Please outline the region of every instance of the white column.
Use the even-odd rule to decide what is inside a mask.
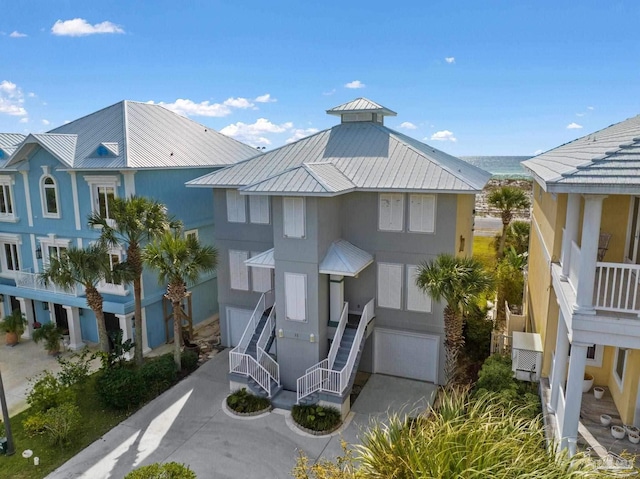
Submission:
[[[560,388],[564,383],[567,370],[567,362],[569,351],[569,347],[568,330],[561,311],[558,316],[558,321],[556,342],[553,367],[551,379],[551,395],[550,406],[556,412]]]
[[[132,321],[133,319],[134,313],[130,313],[125,315],[119,314],[114,315],[119,319],[119,327],[122,332],[122,341],[123,343],[130,339],[134,340],[133,335]],[[127,360],[131,359],[131,352],[128,352],[124,355]]]
[[[587,357],[587,352],[588,344],[578,343],[574,342],[571,346],[571,353],[569,363],[569,371],[567,380],[566,403],[563,422],[560,426],[561,438],[561,449],[568,448],[570,456],[575,455],[582,396],[582,388]]]
[[[142,310],[142,340],[143,354],[147,354],[152,350],[149,346],[148,342],[147,327],[146,314],[146,310],[144,307]],[[137,331],[136,333],[136,340],[139,340]]]
[[[580,195],[573,193],[567,195],[568,197],[567,208],[565,222],[565,227],[562,242],[561,262],[562,268],[561,279],[566,281],[569,276],[571,247],[573,241],[577,241],[578,237],[580,202]]]
[[[603,201],[606,195],[584,195],[585,203],[583,219],[580,259],[580,264],[577,289],[575,311],[584,314],[594,314],[593,302],[593,298],[600,230],[602,207]]]
[[[66,311],[69,329],[70,342],[68,348],[73,351],[79,350],[85,347],[85,344],[82,340],[80,321],[79,308],[65,305],[63,307]]]
[[[329,319],[332,322],[339,322],[344,302],[344,276],[336,275],[330,275],[329,279],[330,281],[330,290],[329,294],[330,298]]]
[[[16,297],[20,305],[20,309],[23,316],[27,321],[27,325],[24,332],[21,337],[24,339],[31,339],[33,330],[33,324],[35,319],[33,312],[32,300],[20,297]]]

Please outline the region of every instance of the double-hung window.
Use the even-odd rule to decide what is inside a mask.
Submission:
[[[92,206],[92,210],[97,213],[102,217],[108,220],[113,220],[110,210],[112,201],[117,195],[117,188],[120,184],[120,179],[116,176],[84,176],[85,180],[89,183],[90,187]]]
[[[123,295],[127,294],[126,285],[112,277],[110,281],[102,280],[98,287],[100,292],[111,294]],[[118,248],[114,248],[109,251],[110,270],[113,271],[122,261],[122,250]]]
[[[60,218],[60,213],[59,209],[57,185],[55,180],[52,176],[46,175],[41,178],[41,191],[42,209],[43,217],[48,218]]]
[[[0,237],[0,273],[4,276],[14,276],[20,269],[21,260],[20,257],[20,248],[21,240],[19,235],[7,234],[2,234]]]
[[[12,176],[6,175],[0,175],[0,221],[14,221],[16,220],[13,201],[13,187],[14,181]]]
[[[621,391],[623,388],[624,376],[626,367],[627,349],[623,348],[617,348],[616,353],[614,365],[614,375],[620,389]]]
[[[284,218],[283,231],[285,237],[290,238],[304,238],[305,234],[305,205],[304,198],[300,197],[285,197],[283,200],[283,214]]]

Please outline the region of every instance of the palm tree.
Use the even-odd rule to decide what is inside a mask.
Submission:
[[[503,257],[507,230],[513,218],[514,210],[522,210],[530,207],[530,202],[526,193],[522,190],[518,188],[509,186],[503,186],[492,191],[487,198],[488,202],[491,206],[500,210],[503,227],[500,239],[497,255],[499,259]]]
[[[445,372],[448,384],[452,383],[455,379],[458,356],[460,351],[464,344],[463,330],[464,314],[472,304],[476,302],[481,294],[489,290],[493,284],[492,277],[477,259],[466,257],[459,257],[447,254],[441,254],[432,261],[423,263],[419,268],[416,283],[418,287],[428,294],[436,301],[443,299],[446,303],[444,311],[445,339],[445,351],[446,357]]]
[[[140,365],[143,361],[141,285],[141,278],[143,270],[142,251],[142,244],[162,234],[171,225],[165,205],[144,197],[134,196],[126,198],[113,198],[109,204],[109,219],[101,216],[99,212],[95,212],[89,216],[88,222],[91,227],[101,227],[101,240],[111,247],[120,247],[126,250],[127,262],[133,272],[134,307],[134,319],[136,336],[134,356],[136,364]]]
[[[109,345],[103,310],[103,298],[96,286],[102,281],[113,282],[128,281],[131,275],[125,264],[115,266],[112,270],[107,247],[104,243],[95,243],[83,248],[70,247],[60,256],[51,256],[48,263],[40,276],[41,280],[46,284],[53,283],[64,289],[69,290],[79,284],[85,287],[87,305],[92,309],[96,316],[99,340],[101,351],[109,352]]]
[[[173,228],[172,231],[166,231],[163,235],[149,243],[143,250],[142,257],[145,264],[158,272],[159,282],[168,286],[165,296],[172,304],[174,327],[174,358],[177,369],[181,370],[181,358],[182,312],[181,303],[187,295],[187,283],[195,283],[201,274],[213,271],[217,264],[217,251],[212,246],[201,245],[193,235],[184,239],[181,228]]]

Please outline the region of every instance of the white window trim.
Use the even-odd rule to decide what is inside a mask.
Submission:
[[[44,265],[48,265],[49,261],[49,253],[48,248],[51,247],[65,248],[69,248],[71,244],[71,239],[62,239],[58,238],[54,235],[50,235],[46,237],[40,237],[36,239],[40,242],[40,247],[42,251],[42,260]]]
[[[118,188],[121,184],[119,176],[113,175],[85,175],[84,179],[88,184],[90,189],[91,209],[92,212],[100,211],[96,210],[97,200],[97,191],[98,187],[114,187],[114,197],[118,197]],[[112,218],[107,218],[108,221],[113,222]]]
[[[48,173],[46,173],[41,176],[40,181],[40,192],[41,200],[42,214],[44,218],[58,219],[61,218],[59,195],[58,183],[56,179]],[[57,213],[51,213],[47,211],[46,190],[50,188],[54,189],[55,195],[56,207]],[[45,186],[45,180],[49,178],[54,182],[53,187],[49,186]]]
[[[408,231],[413,233],[434,234],[436,225],[437,200],[437,196],[433,194],[409,194],[409,212]],[[433,198],[432,222],[431,229],[421,229],[412,224],[411,218],[412,218],[412,197],[418,197],[422,200],[427,197]]]
[[[307,322],[308,320],[307,304],[308,300],[307,283],[307,275],[302,273],[296,273],[284,272],[285,294],[285,319],[289,321],[303,322]],[[302,278],[303,282],[304,296],[303,294],[304,307],[303,318],[291,317],[289,309],[289,300],[288,296],[290,292],[288,285],[288,278]]]
[[[593,359],[587,357],[586,362],[586,366],[600,367],[602,366],[604,347],[604,345],[594,344],[595,348],[595,354]],[[570,352],[567,357],[567,363],[569,362]]]
[[[282,201],[283,207],[283,234],[284,238],[297,239],[304,239],[306,236],[306,202],[304,197],[298,197],[284,197]],[[299,236],[294,230],[293,234],[287,234],[287,224],[286,214],[287,204],[295,204],[294,201],[300,201],[302,204],[302,210],[301,227],[302,231]]]
[[[102,293],[121,296],[125,296],[129,294],[129,291],[126,283],[117,284],[109,283],[105,281],[101,281],[97,286],[98,291]],[[113,248],[108,251],[109,255],[117,255],[119,258],[119,262],[123,262],[124,251],[120,248]]]
[[[421,290],[417,285],[415,281],[416,278],[411,273],[414,268],[416,273],[420,270],[418,265],[405,265],[406,275],[406,299],[405,306],[407,311],[417,312],[422,313],[432,313],[433,306],[433,302],[431,296]],[[426,309],[421,309],[411,308],[409,302],[410,296],[410,292],[413,287],[418,294],[422,294],[425,298],[427,302]]]
[[[404,285],[404,265],[400,263],[377,262],[376,279],[376,292],[378,307],[388,309],[394,310],[398,311],[403,309],[403,305]],[[380,303],[381,295],[379,294],[381,286],[380,281],[380,266],[391,266],[400,268],[400,280],[399,303],[397,307],[384,304]],[[390,284],[385,286],[390,287]]]
[[[227,189],[226,193],[227,221],[230,223],[246,223],[247,218],[246,207],[246,197],[234,189]],[[231,204],[233,201],[233,208],[231,208]],[[240,201],[241,205],[237,205]]]
[[[0,221],[9,222],[17,222],[19,218],[16,215],[16,204],[14,192],[15,178],[11,175],[0,175],[0,187],[6,186],[9,193],[11,203],[12,213],[0,213]]]
[[[249,252],[241,250],[229,250],[228,254],[229,262],[229,286],[231,290],[242,291],[250,291],[249,267],[243,262],[249,258]],[[241,286],[245,286],[244,284],[236,284],[242,279],[236,277],[233,269],[232,268],[232,257],[234,254],[247,256],[239,263],[246,269],[246,287],[238,287]]]
[[[0,273],[0,277],[15,278],[16,273],[21,270],[22,261],[21,250],[22,240],[21,235],[15,234],[2,233],[0,236],[0,248],[3,248],[0,252],[0,264],[1,268]],[[4,248],[5,244],[15,245],[16,249],[19,269],[15,270],[7,270],[7,263]]]
[[[401,193],[378,193],[378,230],[386,232],[403,232],[405,223],[405,194]],[[384,197],[390,197],[391,204],[390,202],[391,213],[393,216],[393,203],[394,197],[400,197],[401,201],[401,205],[400,224],[399,228],[393,228],[391,224],[387,225],[382,225],[382,202]]]
[[[270,197],[267,195],[249,195],[249,209],[250,223],[255,224],[261,224],[266,225],[270,224]],[[261,201],[266,201],[266,219],[257,212],[261,212],[260,203]]]
[[[616,352],[613,363],[613,376],[621,392],[623,391],[624,376],[626,372],[627,367],[627,363],[629,354],[627,349],[625,349],[625,355],[622,374],[622,377],[619,377],[616,368],[618,361],[619,354],[622,348],[616,348]]]
[[[199,236],[198,229],[190,229],[192,230],[188,230],[184,231],[184,238],[187,239],[190,235],[194,235],[197,241],[198,239],[199,241]]]

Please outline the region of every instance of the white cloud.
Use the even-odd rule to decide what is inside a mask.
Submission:
[[[71,122],[72,121],[68,120],[64,120],[64,122],[62,123],[67,124]]]
[[[23,105],[24,103],[24,96],[22,90],[15,84],[7,80],[0,82],[0,113],[7,114],[13,116],[26,116],[27,112]]]
[[[448,141],[455,142],[458,140],[457,139],[451,131],[447,130],[441,130],[443,131],[438,131],[433,134],[430,138],[430,140],[435,141]]]
[[[24,117],[19,120],[19,123],[28,123],[29,121],[28,117]]]
[[[184,116],[224,117],[230,115],[233,109],[247,109],[255,106],[250,100],[241,97],[235,98],[231,97],[221,103],[212,103],[205,101],[198,103],[188,99],[178,99],[172,103],[158,102],[157,104],[177,113]],[[154,104],[154,101],[149,101],[148,103]]]
[[[37,95],[33,92],[29,92],[27,96],[30,98],[35,98],[36,96]]]
[[[451,64],[455,63],[455,57],[445,57],[445,59],[446,63]]]
[[[308,128],[306,129],[296,129],[292,130],[292,134],[286,141],[286,143],[290,143],[294,142],[311,135],[320,131],[316,128]]]
[[[399,128],[407,129],[409,130],[413,130],[417,129],[417,126],[414,124],[410,122],[406,122],[406,121],[399,125]]]
[[[583,127],[583,126],[578,124],[574,122],[573,122],[566,126],[567,129],[582,129]]]
[[[261,95],[255,98],[254,101],[258,103],[270,103],[275,102],[278,100],[276,99],[271,97],[271,96],[268,92],[267,94]]]
[[[534,156],[536,156],[541,154],[545,151],[541,149],[537,149],[534,153]]]
[[[51,28],[51,33],[58,36],[70,36],[74,37],[91,35],[96,34],[122,34],[126,32],[119,26],[109,21],[106,21],[92,25],[82,18],[77,18],[69,20],[57,20]]]
[[[276,133],[282,133],[293,128],[293,122],[287,122],[279,125],[273,123],[267,119],[263,118],[259,118],[255,123],[251,124],[240,122],[226,126],[220,130],[221,133],[253,146],[264,145],[270,145],[271,141],[264,135]]]
[[[347,83],[344,86],[349,89],[356,89],[365,88],[366,85],[359,80],[354,80],[354,81]]]
[[[16,30],[9,34],[9,37],[14,38],[23,38],[28,36],[29,35],[19,32]]]
[[[590,110],[594,110],[594,107],[592,106],[588,106],[587,109]]]
[[[50,125],[50,121],[46,119],[42,119],[41,121],[43,125],[48,126],[46,125]]]
[[[576,116],[581,117],[585,116],[585,113],[576,113]]]
[[[325,96],[329,96],[333,95],[336,91],[335,87],[334,89],[330,90],[331,91],[323,92],[324,97]]]

